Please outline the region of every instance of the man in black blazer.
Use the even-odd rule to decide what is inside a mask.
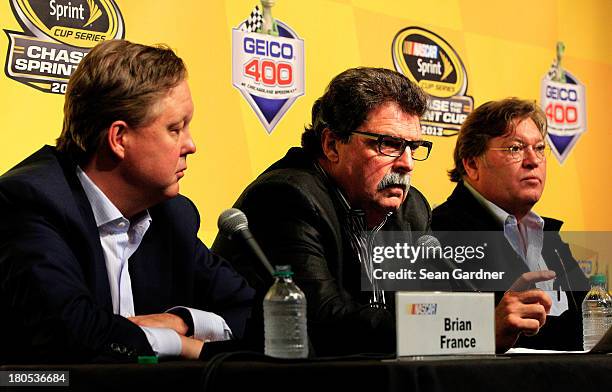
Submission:
[[[491,271],[505,271],[504,279],[498,286],[496,313],[496,341],[498,351],[502,352],[514,346],[544,349],[582,350],[581,303],[588,283],[573,257],[567,244],[562,241],[559,234],[562,222],[551,218],[541,218],[532,210],[543,192],[546,176],[546,118],[541,109],[533,102],[510,98],[504,100],[485,103],[469,115],[459,132],[454,154],[455,167],[449,172],[451,180],[458,183],[448,200],[433,210],[432,228],[437,231],[448,231],[443,242],[458,245],[466,236],[455,232],[478,232],[470,235],[487,235],[486,258],[478,264]],[[472,281],[483,289],[487,284],[483,281]],[[464,262],[461,268],[469,268],[470,263]]]
[[[245,212],[252,232],[273,264],[290,264],[295,280],[306,296],[309,336],[316,355],[331,355],[368,352],[390,353],[395,350],[394,296],[366,278],[363,282],[361,270],[372,269],[372,258],[368,243],[378,230],[411,231],[428,231],[430,223],[430,209],[423,195],[416,189],[410,187],[410,176],[417,161],[428,157],[432,143],[422,140],[419,119],[426,109],[426,96],[418,87],[401,74],[390,70],[373,68],[358,68],[345,71],[332,80],[324,95],[312,107],[312,125],[302,134],[302,148],[294,148],[257,178],[240,196],[235,206]],[[212,249],[231,261],[257,291],[259,304],[272,282],[268,272],[251,258],[248,250],[235,246],[221,233],[216,239]],[[254,337],[261,347],[263,337],[260,330]]]
[[[124,41],[107,41],[96,46],[81,62],[69,82],[64,105],[64,126],[55,148],[46,146],[0,177],[0,307],[4,316],[0,328],[0,362],[34,362],[133,361],[142,355],[198,357],[206,342],[242,336],[254,292],[228,263],[210,252],[197,237],[199,215],[193,203],[179,194],[178,182],[186,168],[186,157],[196,151],[189,129],[193,107],[183,62],[169,48],[144,46]]]

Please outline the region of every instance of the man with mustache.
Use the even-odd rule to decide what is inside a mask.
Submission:
[[[454,151],[454,167],[448,174],[457,185],[448,200],[433,210],[432,228],[437,231],[447,231],[445,245],[466,237],[452,232],[463,231],[477,232],[470,235],[482,235],[486,232],[499,232],[499,236],[487,234],[487,257],[477,264],[493,271],[506,271],[504,292],[497,292],[496,321],[496,338],[497,350],[502,352],[513,346],[548,349],[582,350],[582,329],[580,305],[585,294],[578,291],[588,288],[588,283],[571,254],[569,247],[561,239],[558,232],[563,222],[554,219],[541,217],[532,210],[544,191],[548,148],[546,144],[546,117],[542,110],[533,102],[512,98],[484,103],[471,113],[462,125]],[[472,281],[477,287],[485,282]],[[464,262],[462,268],[469,268],[469,262]]]
[[[410,185],[410,176],[415,167],[415,161],[428,159],[431,143],[422,139],[419,119],[426,109],[427,99],[421,89],[397,72],[376,68],[355,68],[342,72],[331,81],[324,95],[315,102],[312,109],[312,123],[302,134],[302,148],[291,148],[286,155],[261,174],[240,196],[234,207],[245,211],[252,232],[273,264],[290,264],[297,284],[306,293],[309,336],[316,355],[329,355],[365,352],[393,352],[395,348],[395,325],[392,293],[386,293],[374,282],[370,291],[362,291],[360,269],[373,266],[368,241],[379,230],[427,231],[430,223],[430,209],[423,195]],[[258,305],[272,283],[270,276],[244,249],[238,248],[220,233],[212,249],[230,260],[256,290]],[[262,344],[261,321],[255,338]]]
[[[184,62],[168,47],[152,47],[115,39],[98,44],[81,62],[68,83],[64,108],[64,127],[55,147],[45,146],[0,177],[0,265],[2,279],[0,305],[5,321],[0,324],[0,362],[23,363],[83,362],[102,361],[135,362],[139,356],[198,358],[206,341],[218,341],[241,335],[249,313],[253,291],[226,261],[211,253],[197,237],[200,217],[194,204],[179,193],[179,182],[187,168],[186,157],[196,151],[190,126],[194,110]]]

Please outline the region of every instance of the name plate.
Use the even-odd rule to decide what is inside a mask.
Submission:
[[[396,312],[397,356],[409,356],[475,354],[495,354],[494,308],[494,293],[413,292],[396,292]]]

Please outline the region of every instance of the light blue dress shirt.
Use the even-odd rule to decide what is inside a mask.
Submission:
[[[509,214],[501,208],[485,198],[466,181],[464,181],[464,185],[472,194],[495,218],[504,227],[504,235],[514,250],[521,258],[525,263],[530,271],[536,271],[549,270],[542,255],[544,235],[544,221],[539,215],[530,210],[519,222],[514,215]],[[563,291],[560,292],[559,298],[553,287],[553,280],[549,280],[535,283],[536,287],[547,292],[551,298],[553,303],[549,314],[554,316],[559,315],[568,309],[567,294]]]

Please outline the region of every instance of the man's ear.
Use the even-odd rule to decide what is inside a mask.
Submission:
[[[128,137],[128,125],[123,121],[118,120],[114,122],[109,126],[106,139],[109,150],[112,155],[120,159],[124,159],[126,150],[125,145],[127,141]]]
[[[339,158],[339,155],[337,147],[340,141],[334,132],[332,132],[329,128],[325,128],[322,133],[321,142],[323,153],[330,162],[338,162]]]
[[[467,178],[473,182],[478,181],[481,168],[484,163],[479,157],[471,157],[467,158],[463,158],[462,163],[466,173]]]

